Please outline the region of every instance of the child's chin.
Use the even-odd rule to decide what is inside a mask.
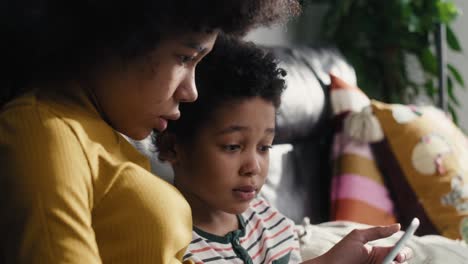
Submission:
[[[232,207],[225,211],[228,213],[235,214],[237,214],[236,215],[244,213],[249,207],[249,203],[246,203],[246,205],[237,205]]]

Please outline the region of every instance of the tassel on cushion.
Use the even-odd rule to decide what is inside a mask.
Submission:
[[[372,109],[370,106],[363,108],[361,112],[352,112],[346,117],[344,121],[343,132],[348,136],[353,139],[363,143],[372,143],[382,141],[384,138],[384,134],[381,126],[377,118],[373,114]]]

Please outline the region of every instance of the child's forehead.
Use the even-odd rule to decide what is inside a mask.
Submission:
[[[276,109],[272,103],[259,97],[253,97],[251,98],[246,98],[242,100],[231,101],[220,105],[212,114],[212,122],[209,122],[213,128],[219,127],[223,127],[234,124],[249,126],[256,126],[275,127],[275,121]]]
[[[240,113],[251,112],[255,112],[252,110],[260,110],[263,112],[272,112],[273,114],[277,111],[274,105],[271,101],[265,99],[258,96],[254,96],[250,97],[245,97],[237,99],[233,99],[225,101],[218,105],[218,107],[214,110],[213,114],[220,116],[235,116]]]

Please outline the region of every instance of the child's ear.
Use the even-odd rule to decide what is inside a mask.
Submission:
[[[157,135],[156,142],[157,140],[157,146],[159,154],[159,159],[163,161],[167,161],[173,165],[177,163],[178,157],[176,149],[176,140],[175,136],[169,133],[162,133]]]

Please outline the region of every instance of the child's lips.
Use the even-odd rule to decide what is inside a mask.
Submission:
[[[248,192],[252,192],[256,191],[256,187],[252,185],[244,185],[246,186],[241,186],[234,189],[234,191]]]
[[[254,186],[243,186],[233,189],[233,193],[236,198],[242,201],[249,201],[255,198],[257,188]]]

